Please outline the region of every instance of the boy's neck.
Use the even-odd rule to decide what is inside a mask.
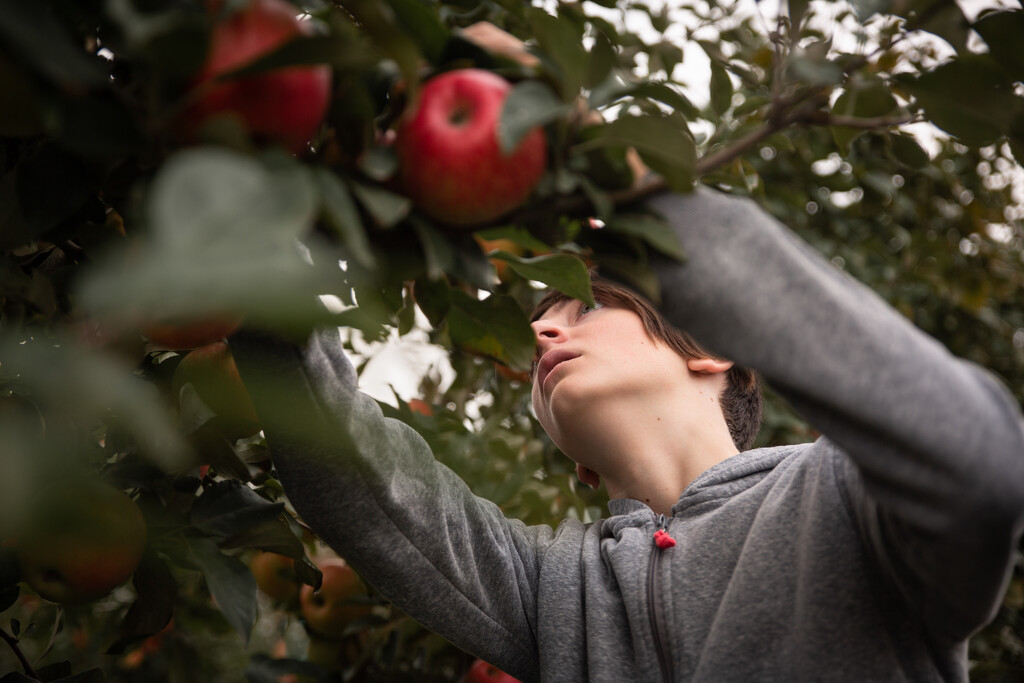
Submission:
[[[596,415],[588,422],[586,434],[580,435],[578,454],[569,453],[570,457],[592,469],[601,477],[610,498],[628,498],[641,501],[660,514],[668,514],[687,486],[708,468],[734,455],[737,451],[717,402],[709,402],[707,406],[690,404],[684,407],[659,403],[653,410],[645,411],[624,404],[612,414]]]

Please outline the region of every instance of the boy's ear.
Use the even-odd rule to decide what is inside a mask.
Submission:
[[[733,365],[732,361],[723,360],[711,358],[696,358],[687,360],[687,366],[690,371],[699,374],[711,375],[728,371]]]

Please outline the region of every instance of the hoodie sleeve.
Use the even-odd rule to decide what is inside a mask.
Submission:
[[[292,346],[277,337],[244,330],[230,339],[233,355],[263,423],[277,471],[292,504],[307,524],[380,592],[407,613],[461,647],[526,680],[537,679],[535,628],[536,551],[553,533],[549,527],[530,527],[504,517],[495,504],[473,495],[463,481],[436,460],[420,435],[400,421],[384,417],[375,400],[356,390],[356,374],[344,354],[338,329],[317,331],[304,346]]]
[[[1024,526],[1024,424],[1018,403],[987,371],[952,356],[941,344],[919,331],[872,292],[837,269],[752,202],[702,188],[689,195],[661,195],[650,204],[673,224],[688,256],[687,264],[661,263],[658,268],[665,317],[717,353],[756,370],[804,416],[847,456],[840,465],[849,505],[870,553],[936,639],[959,643],[994,617],[1010,576],[1014,552]]]

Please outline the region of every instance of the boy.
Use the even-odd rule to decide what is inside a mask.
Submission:
[[[267,438],[288,496],[307,523],[390,601],[461,647],[525,681],[966,681],[966,639],[994,615],[1006,586],[1024,522],[1024,421],[1013,398],[985,372],[954,358],[867,291],[837,271],[751,202],[700,189],[687,196],[664,194],[650,203],[676,227],[689,262],[657,264],[664,318],[714,352],[679,353],[660,334],[648,335],[642,316],[617,287],[607,290],[595,308],[555,297],[532,323],[539,342],[533,404],[544,427],[577,465],[582,480],[608,486],[611,517],[586,525],[568,519],[557,528],[527,527],[472,494],[453,473],[437,463],[413,429],[382,417],[374,401],[357,393],[355,373],[342,354],[336,332],[317,333],[302,350],[251,334],[234,338],[235,357],[260,409],[278,397],[258,380],[266,374],[292,388],[296,421],[264,416]],[[725,357],[757,370],[825,435],[815,443],[753,450],[729,423],[721,406],[736,385]]]

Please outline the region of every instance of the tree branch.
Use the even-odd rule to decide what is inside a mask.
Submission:
[[[23,653],[18,644],[18,640],[5,630],[0,627],[0,639],[4,640],[10,647],[23,667],[25,674],[30,677],[39,680],[39,676]]]

